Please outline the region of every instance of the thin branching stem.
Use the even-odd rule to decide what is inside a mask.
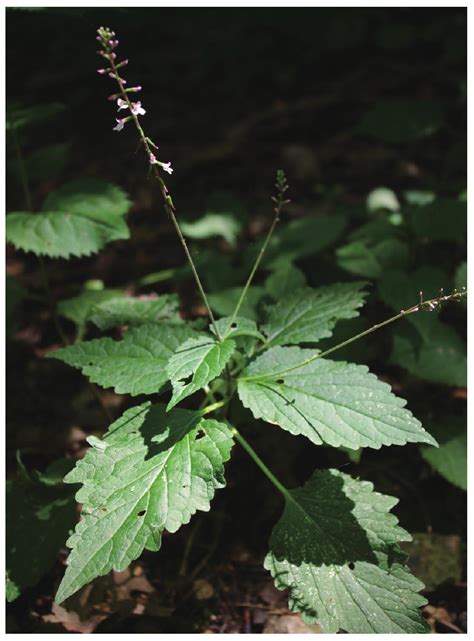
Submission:
[[[364,337],[389,324],[416,312],[423,311],[432,311],[438,307],[441,302],[446,302],[452,300],[459,300],[467,295],[467,289],[461,292],[455,291],[448,295],[443,295],[427,301],[423,301],[405,310],[401,310],[399,314],[389,318],[382,322],[374,325],[368,329],[342,342],[323,352],[317,352],[313,355],[297,364],[281,370],[277,372],[272,372],[272,376],[279,376],[290,372],[305,366],[314,361],[324,357]],[[240,380],[251,380],[260,378],[260,376],[248,376]]]

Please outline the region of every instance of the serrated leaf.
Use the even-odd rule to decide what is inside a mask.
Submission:
[[[216,325],[220,335],[223,338],[235,338],[241,336],[248,336],[257,338],[261,340],[265,340],[264,336],[258,330],[255,321],[238,316],[234,318],[231,316],[223,318],[216,321]],[[211,332],[215,334],[214,328],[211,324],[209,328]]]
[[[62,484],[44,483],[33,483],[24,479],[7,481],[6,545],[6,570],[7,574],[6,595],[8,601],[14,601],[25,588],[35,585],[52,566],[57,558],[60,548],[64,545],[70,529],[74,527],[76,510],[71,488],[65,488]]]
[[[166,368],[169,359],[180,345],[196,333],[185,325],[147,325],[130,329],[119,342],[109,338],[102,338],[76,344],[53,352],[47,355],[80,369],[93,382],[103,387],[113,387],[117,394],[128,393],[134,396],[141,394],[151,394],[159,392],[168,379]]]
[[[179,312],[179,300],[177,294],[167,294],[154,298],[139,298],[135,297],[117,298],[102,302],[94,307],[90,320],[102,330],[106,330],[119,325],[128,325],[135,326],[160,322],[177,323],[182,322]]]
[[[293,293],[297,290],[305,287],[306,283],[306,278],[303,272],[292,264],[290,261],[277,267],[268,277],[265,282],[265,288],[270,295],[274,300],[279,301],[282,297]]]
[[[437,445],[435,441],[405,407],[406,401],[393,395],[388,384],[378,380],[365,366],[319,358],[305,365],[299,364],[315,355],[316,351],[294,347],[283,347],[277,346],[264,353],[245,369],[238,380],[238,394],[244,406],[250,409],[255,417],[280,426],[295,435],[302,434],[316,444],[326,443],[335,447],[344,446],[354,449],[365,447],[378,449],[383,445],[402,445],[408,442],[422,442]]]
[[[362,282],[354,283],[340,283],[315,289],[307,288],[301,289],[285,298],[269,309],[268,321],[262,328],[267,337],[268,343],[274,345],[281,345],[296,344],[306,342],[316,342],[320,339],[330,337],[337,320],[352,318],[359,315],[357,309],[363,305],[366,293],[359,290],[366,284]]]
[[[451,483],[464,490],[467,490],[467,422],[465,417],[453,416],[449,416],[430,425],[430,430],[439,442],[439,448],[421,448],[421,453],[424,459],[440,474]]]
[[[85,289],[78,295],[74,297],[60,301],[57,308],[59,314],[75,323],[78,328],[82,328],[90,318],[91,313],[95,306],[108,300],[117,298],[124,295],[121,290],[113,289],[105,289],[99,290],[89,289]]]
[[[411,540],[410,535],[397,525],[397,518],[388,511],[399,501],[391,497],[374,492],[372,483],[353,479],[337,470],[318,470],[304,486],[287,492],[283,514],[272,533],[269,552],[265,560],[265,566],[274,578],[276,587],[282,590],[288,588],[290,610],[301,612],[306,623],[320,623],[323,633],[333,633],[343,630],[350,633],[413,633],[428,632],[428,627],[419,609],[427,601],[417,593],[424,585],[411,575],[405,564],[406,555],[400,551],[398,542]]]
[[[59,604],[90,581],[113,570],[122,571],[146,549],[156,551],[160,548],[162,531],[175,532],[199,510],[208,511],[216,489],[224,487],[224,464],[229,458],[233,442],[231,431],[226,425],[213,420],[206,420],[197,412],[178,409],[167,415],[165,406],[146,404],[126,410],[123,416],[111,425],[99,447],[92,447],[66,478],[64,482],[84,484],[75,497],[83,504],[82,518],[67,543],[72,549],[65,574],[55,599]]]
[[[71,182],[47,197],[41,213],[15,212],[8,215],[6,221],[6,239],[20,249],[33,252],[38,255],[67,258],[72,255],[77,256],[89,255],[98,251],[106,244],[114,240],[129,238],[129,230],[123,218],[129,207],[128,199],[122,190],[111,184],[93,180]]]
[[[236,345],[234,341],[228,338],[220,342],[210,337],[202,336],[197,338],[191,338],[178,347],[176,351],[170,359],[167,366],[167,373],[173,388],[173,394],[167,408],[169,410],[184,399],[202,388],[217,377],[221,373],[235,351]],[[185,381],[190,378],[189,382]]]

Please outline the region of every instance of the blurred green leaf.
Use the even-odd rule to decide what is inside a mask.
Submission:
[[[393,350],[389,362],[403,367],[416,376],[436,383],[462,386],[466,384],[466,369],[467,363],[465,343],[453,328],[442,321],[436,311],[430,312],[419,311],[406,317],[405,325],[399,327],[394,334]],[[451,279],[441,270],[434,267],[423,267],[410,274],[399,271],[386,271],[379,282],[379,297],[396,312],[414,305],[419,301],[419,294],[422,290],[424,300],[438,296],[442,287],[447,291]]]
[[[233,313],[242,292],[242,287],[235,287],[213,294],[208,295],[209,302],[212,310],[220,316],[231,316]],[[257,311],[257,307],[265,293],[265,289],[260,286],[251,286],[248,290],[245,298],[238,314],[252,320],[257,320],[258,316]]]
[[[277,229],[270,240],[267,250],[262,262],[266,267],[275,269],[280,266],[285,265],[299,258],[314,255],[333,244],[340,236],[346,225],[346,217],[339,215],[323,215],[316,217],[308,217],[293,221]],[[250,267],[254,263],[264,241],[260,240],[245,252],[245,262]]]
[[[22,107],[18,105],[12,105],[7,108],[7,114],[6,127],[7,131],[14,128],[18,130],[28,126],[35,125],[56,115],[67,108],[63,103],[56,102],[30,107]]]
[[[444,117],[443,111],[440,105],[433,101],[427,100],[401,100],[380,101],[377,105],[367,112],[359,125],[359,132],[372,136],[388,143],[406,143],[432,135],[443,125]]]
[[[439,444],[439,449],[423,447],[421,449],[421,453],[424,459],[440,474],[451,483],[464,490],[467,490],[467,422],[466,417],[454,416],[448,416],[440,421],[439,419],[433,423],[426,421],[424,423],[427,427],[428,431],[435,437]]]
[[[86,323],[90,318],[92,310],[96,305],[105,301],[125,295],[122,291],[117,289],[110,289],[94,290],[86,289],[77,296],[60,301],[57,308],[60,315],[74,322],[79,330],[83,329]]]
[[[191,222],[183,221],[180,224],[183,234],[187,237],[194,239],[205,239],[217,236],[223,237],[230,245],[234,247],[242,226],[240,222],[230,213],[207,213],[197,220]]]
[[[432,202],[420,207],[413,207],[408,211],[411,221],[411,225],[416,235],[421,238],[434,241],[466,241],[467,237],[467,204],[457,199],[439,198]]]
[[[29,179],[35,182],[40,182],[55,179],[60,175],[69,162],[71,149],[70,143],[64,143],[44,147],[37,150],[28,155],[25,159],[26,169]]]
[[[366,204],[369,212],[375,212],[381,210],[385,210],[394,212],[398,212],[400,209],[400,204],[396,194],[392,189],[381,187],[373,190],[368,194]]]
[[[404,192],[404,197],[408,204],[411,205],[423,206],[432,203],[436,198],[436,194],[431,191],[413,190],[409,190]]]
[[[25,478],[7,481],[6,534],[6,570],[7,574],[6,593],[7,601],[12,601],[18,597],[25,588],[35,585],[56,561],[60,548],[64,546],[69,533],[76,521],[76,508],[74,500],[74,488],[69,488],[61,483],[63,477],[53,480],[55,472],[47,470],[45,475],[37,475],[37,482],[29,481]],[[47,479],[46,483],[41,482],[43,476]]]
[[[275,270],[269,275],[265,282],[265,288],[272,298],[277,301],[286,295],[291,294],[302,288],[306,285],[306,278],[303,272],[291,263],[289,262],[279,264]]]
[[[409,262],[410,252],[408,246],[400,240],[394,237],[390,237],[371,245],[369,240],[361,240],[355,241],[341,247],[336,251],[337,263],[340,267],[351,273],[370,278],[377,278],[381,276],[386,269],[405,266]]]

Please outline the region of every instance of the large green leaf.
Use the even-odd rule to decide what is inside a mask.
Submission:
[[[102,338],[76,344],[50,353],[50,357],[55,358],[81,370],[93,382],[103,387],[113,387],[116,393],[128,393],[133,395],[158,393],[168,378],[166,367],[169,359],[180,345],[196,333],[185,325],[147,325],[130,329],[119,342],[109,338]]]
[[[375,492],[371,483],[354,479],[336,470],[318,470],[304,486],[287,492],[283,515],[273,530],[265,566],[273,575],[277,589],[288,589],[290,610],[302,612],[307,623],[320,623],[323,633],[334,633],[343,630],[350,633],[417,633],[430,631],[419,609],[427,601],[417,593],[424,585],[411,575],[405,564],[406,556],[400,549],[398,542],[411,540],[410,535],[397,525],[397,518],[389,512],[398,500]]]
[[[179,314],[179,302],[177,294],[166,294],[156,298],[140,298],[130,297],[107,300],[95,306],[91,315],[90,320],[102,330],[110,329],[119,325],[129,325],[134,326],[160,322],[180,323],[182,320]]]
[[[332,361],[320,358],[302,366],[298,365],[315,354],[314,350],[277,346],[267,351],[245,369],[238,381],[238,392],[243,405],[250,409],[255,417],[280,426],[295,435],[302,434],[316,444],[326,443],[336,447],[343,446],[353,449],[368,447],[378,449],[383,445],[402,445],[408,442],[422,442],[437,445],[435,441],[405,407],[406,401],[393,395],[388,384],[380,381],[364,366]]]
[[[103,440],[92,439],[93,446],[65,479],[66,482],[84,484],[75,497],[83,504],[82,517],[67,544],[72,550],[65,575],[56,596],[56,601],[60,603],[96,577],[104,575],[113,569],[119,571],[123,570],[146,549],[156,551],[160,548],[162,531],[176,532],[181,525],[189,522],[192,515],[198,510],[208,511],[216,489],[224,486],[224,464],[229,458],[233,442],[230,428],[213,420],[204,420],[199,413],[178,409],[167,415],[164,405],[145,404],[126,410],[123,416],[111,425]]]
[[[422,448],[421,452],[424,459],[440,474],[450,482],[464,490],[467,490],[467,422],[466,417],[450,416],[436,422],[430,425],[430,430],[439,442],[439,448]]]
[[[124,192],[115,185],[95,180],[86,180],[69,183],[46,198],[41,213],[14,212],[8,215],[6,221],[6,239],[18,248],[40,255],[67,258],[72,255],[76,256],[89,255],[98,251],[109,242],[130,237],[124,217],[129,207],[129,201]]]
[[[332,331],[338,319],[349,319],[358,315],[357,309],[363,305],[366,294],[360,291],[364,283],[340,283],[316,289],[304,288],[286,297],[269,309],[269,315],[267,323],[263,326],[263,330],[267,337],[268,343],[274,345],[284,345],[308,342],[316,342],[322,338],[326,338],[332,335]]]
[[[35,585],[52,566],[57,558],[59,551],[64,545],[69,532],[74,526],[76,512],[72,489],[64,486],[59,478],[54,481],[48,474],[48,470],[44,474],[36,476],[43,482],[35,482],[26,477],[22,479],[7,481],[6,546],[6,570],[7,574],[6,593],[7,601],[14,601],[25,588]]]
[[[214,379],[221,373],[237,347],[234,340],[227,338],[220,342],[210,337],[202,336],[195,338],[191,338],[178,347],[176,351],[169,361],[167,368],[168,377],[171,381],[173,388],[173,394],[168,406],[168,411],[184,399],[202,388]]]

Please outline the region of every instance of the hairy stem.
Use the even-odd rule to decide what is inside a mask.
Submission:
[[[451,294],[443,296],[422,302],[406,310],[401,310],[400,313],[380,323],[374,325],[368,329],[342,342],[323,352],[319,352],[297,364],[274,373],[272,371],[272,376],[279,376],[300,368],[314,361],[324,357],[350,344],[355,341],[360,339],[393,322],[405,317],[410,314],[423,310],[432,311],[442,302],[446,302],[450,300],[458,300],[467,295],[467,291],[458,292],[456,290]],[[241,380],[251,380],[260,378],[260,376],[243,377]]]
[[[163,200],[165,210],[173,224],[188,261],[201,296],[206,308],[215,333],[219,341],[223,340],[218,330],[215,319],[198,273],[185,239],[183,235],[175,214],[176,209],[171,196],[161,175],[156,165],[152,164],[151,169],[154,176],[158,183]],[[149,158],[152,154],[152,150],[149,143],[149,140],[140,124],[137,116],[133,113],[131,101],[118,72],[118,70],[112,57],[109,61],[116,80],[119,86],[122,97],[127,103],[130,113],[140,137],[142,144]]]
[[[232,427],[232,432],[236,439],[242,446],[256,464],[278,490],[285,498],[289,498],[290,496],[288,491],[278,480],[260,458],[252,447],[235,427]]]

